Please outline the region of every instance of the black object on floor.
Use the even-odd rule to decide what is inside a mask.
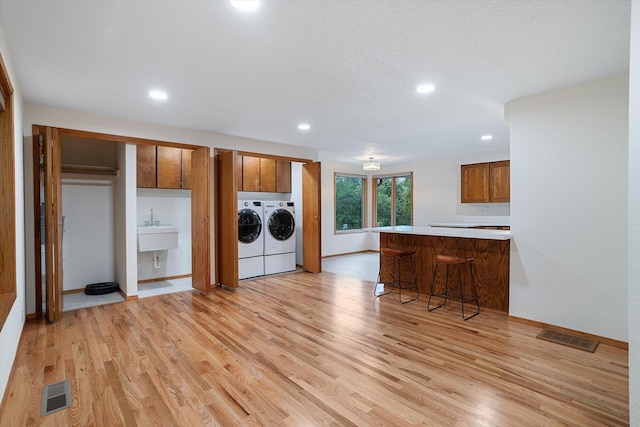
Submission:
[[[119,290],[119,284],[116,282],[103,282],[99,283],[95,283],[86,285],[85,290],[85,295],[100,295],[114,292]]]

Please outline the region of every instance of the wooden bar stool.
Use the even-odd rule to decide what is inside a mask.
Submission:
[[[472,263],[475,258],[471,257],[461,257],[441,254],[436,256],[436,265],[434,271],[427,308],[430,312],[445,305],[448,299],[453,299],[461,302],[462,310],[462,317],[465,321],[479,314],[480,308],[473,275]],[[445,288],[444,292],[435,293],[435,289],[438,267],[440,264],[444,264],[446,269],[445,272]],[[459,291],[454,290],[449,288],[449,265],[455,265],[458,271],[459,287]],[[471,293],[466,293],[460,270],[462,264],[469,264],[469,275],[471,279]],[[470,316],[465,317],[465,303],[475,302],[478,310]],[[432,308],[430,305],[433,296],[439,297],[444,299],[441,304]]]
[[[393,288],[397,288],[399,293],[399,299],[400,303],[404,304],[418,299],[419,295],[417,284],[414,260],[415,254],[415,250],[411,251],[404,251],[388,248],[381,248],[380,253],[381,253],[380,266],[379,272],[374,292],[375,297],[386,295],[392,292]],[[388,259],[392,261],[391,282],[381,282],[381,276],[385,259]],[[403,280],[402,270],[403,262],[410,267],[411,276],[412,280]],[[402,291],[414,289],[416,293],[414,298],[402,301]],[[385,293],[384,289],[385,285],[390,285],[391,289]]]

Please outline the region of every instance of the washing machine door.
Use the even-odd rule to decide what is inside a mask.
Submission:
[[[253,243],[258,239],[262,231],[262,222],[258,213],[252,209],[243,209],[238,212],[238,228],[239,242],[244,243]]]
[[[277,209],[269,216],[268,225],[268,229],[272,237],[280,241],[285,241],[291,237],[295,230],[295,220],[291,212],[285,209]]]

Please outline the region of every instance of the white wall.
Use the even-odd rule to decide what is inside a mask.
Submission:
[[[373,186],[372,176],[409,173],[413,171],[414,189],[414,226],[423,226],[440,222],[476,222],[509,225],[510,203],[468,204],[460,202],[460,165],[474,163],[509,159],[509,150],[503,149],[467,154],[459,156],[420,162],[391,165],[382,165],[381,170],[374,175],[368,175],[368,225],[372,226],[373,211],[371,207]],[[334,234],[335,218],[334,173],[364,174],[360,166],[322,162],[322,232],[323,256],[379,249],[379,234],[372,232]]]
[[[63,246],[63,290],[83,289],[87,284],[100,282],[115,281],[115,237],[114,180],[109,178],[99,179],[95,176],[91,179],[85,179],[69,174],[63,174],[62,187],[62,215],[64,219]]]
[[[371,233],[366,231],[359,232],[335,233],[335,173],[340,173],[364,175],[362,169],[353,165],[349,165],[322,161],[322,153],[320,153],[321,165],[321,196],[322,200],[321,215],[322,245],[322,256],[327,256],[358,252],[368,250],[371,245]],[[370,226],[371,222],[370,217],[367,224]],[[371,203],[371,196],[367,200]]]
[[[115,184],[115,242],[116,252],[115,256],[116,268],[116,280],[119,284],[121,289],[127,297],[136,296],[138,291],[137,282],[137,264],[135,258],[137,241],[136,228],[136,182],[137,178],[136,169],[136,146],[132,144],[117,144],[117,161],[119,172]]]
[[[640,215],[637,214],[640,210],[640,4],[632,2],[631,29],[630,76],[629,105],[629,209],[628,252],[629,268],[628,298],[629,354],[629,378],[630,426],[640,426]]]
[[[0,52],[14,89],[14,118],[15,158],[16,240],[16,289],[17,293],[15,302],[0,332],[0,399],[4,395],[13,364],[25,318],[25,214],[24,209],[25,203],[24,196],[23,141],[22,130],[23,106],[21,93],[2,29],[0,27]]]
[[[176,276],[185,275],[190,275],[192,271],[191,262],[191,248],[192,244],[191,227],[191,190],[153,189],[139,188],[137,192],[137,225],[142,227],[145,221],[150,221],[150,212],[153,208],[154,219],[162,224],[171,225],[178,228],[178,248],[157,252],[160,262],[160,268],[154,268],[153,257],[153,252],[137,252],[138,280],[142,280]]]
[[[511,137],[511,220],[510,315],[552,324],[627,342],[627,168],[628,114],[628,75],[622,75],[513,101],[508,107]]]

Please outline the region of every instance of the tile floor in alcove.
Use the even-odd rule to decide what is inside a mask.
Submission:
[[[122,295],[118,292],[101,295],[87,295],[82,292],[69,294],[63,296],[63,311],[67,311],[85,307],[87,307],[124,301]],[[188,291],[192,289],[191,284],[191,278],[183,278],[140,284],[138,286],[138,297],[142,298],[176,292]]]

